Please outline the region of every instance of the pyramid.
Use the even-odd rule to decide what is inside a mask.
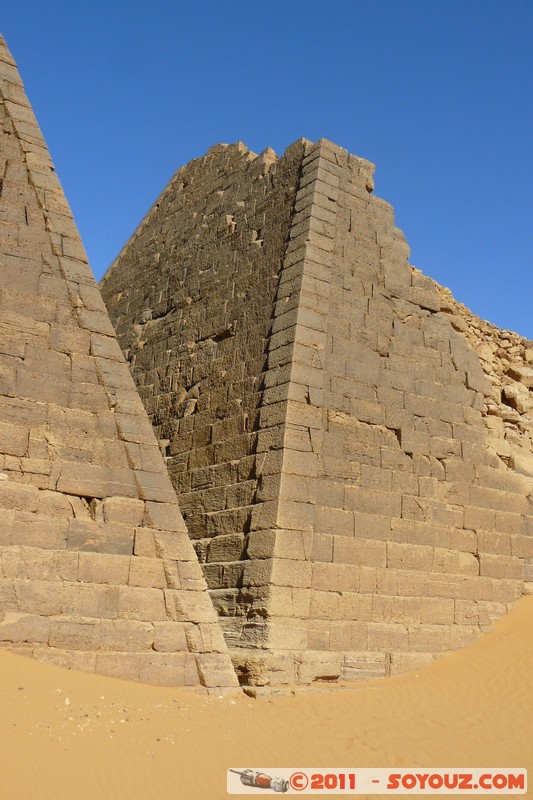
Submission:
[[[409,264],[409,248],[390,205],[373,194],[373,165],[327,140],[299,140],[279,158],[270,148],[258,156],[242,144],[217,145],[178,171],[102,279],[101,290],[123,350],[160,444],[241,681],[259,684],[378,677],[410,670],[474,641],[533,584],[533,344],[478,319],[434,282]]]
[[[217,692],[238,684],[227,649],[154,434],[125,363],[45,143],[28,102],[16,66],[4,41],[0,38],[1,149],[0,218],[0,644],[12,650],[72,668],[158,684],[198,687]]]

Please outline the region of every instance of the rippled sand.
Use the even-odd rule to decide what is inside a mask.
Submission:
[[[527,597],[492,633],[474,645],[421,671],[385,681],[366,682],[344,690],[265,699],[204,697],[174,689],[157,688],[68,671],[0,651],[0,797],[16,800],[153,800],[225,800],[227,768],[236,765],[294,767],[529,767],[533,786],[533,597]]]

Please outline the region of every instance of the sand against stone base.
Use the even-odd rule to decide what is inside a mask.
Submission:
[[[0,653],[0,730],[1,744],[0,797],[21,800],[46,800],[60,798],[116,800],[225,800],[225,768],[236,765],[378,767],[525,767],[533,773],[533,597],[522,600],[517,610],[498,624],[494,632],[472,646],[419,672],[382,682],[373,681],[345,690],[260,700],[202,697],[181,690],[157,688],[63,670],[6,653]]]

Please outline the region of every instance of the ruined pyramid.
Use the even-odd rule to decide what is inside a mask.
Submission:
[[[0,96],[1,100],[0,195],[0,645],[64,666],[153,683],[223,689],[238,684],[227,649],[154,434],[127,368],[44,141],[29,105],[16,66],[4,42],[0,37]]]
[[[475,640],[533,584],[533,345],[519,336],[479,320],[408,262],[409,249],[389,204],[373,195],[373,165],[328,141],[299,140],[279,158],[271,149],[257,156],[242,145],[218,145],[177,172],[103,278],[101,289],[120,342],[160,444],[241,681],[272,684],[384,676],[413,668]]]

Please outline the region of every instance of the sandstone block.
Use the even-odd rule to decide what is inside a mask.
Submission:
[[[391,542],[387,542],[387,567],[394,569],[398,569],[423,570],[429,572],[432,570],[434,559],[434,552],[432,547],[420,545],[410,545]]]
[[[407,629],[404,625],[400,624],[380,622],[380,623],[375,622],[368,626],[367,637],[369,651],[384,651],[388,652],[396,650],[404,652],[409,650],[408,633]]]
[[[38,615],[34,615],[12,612],[6,612],[3,619],[0,623],[0,642],[23,643],[42,643],[46,644],[48,642],[50,623],[48,618]]]
[[[96,657],[96,671],[100,674],[123,679],[138,681],[140,680],[141,661],[141,654],[134,652],[119,653],[107,652],[99,652]]]
[[[359,487],[347,486],[345,492],[345,508],[359,513],[401,517],[402,497],[400,494],[374,489],[366,489]]]
[[[107,336],[97,333],[92,333],[90,336],[90,345],[91,355],[101,358],[105,358],[122,363],[124,361],[124,357],[117,341],[114,336]]]
[[[83,583],[95,583],[113,585],[127,585],[130,569],[130,557],[96,552],[82,552],[76,554],[77,562],[77,580]]]
[[[136,556],[131,559],[128,582],[129,586],[134,586],[150,588],[167,588],[167,577],[165,572],[164,563],[161,559],[155,558],[145,558]]]
[[[497,578],[516,579],[523,579],[524,575],[524,565],[521,559],[510,556],[498,555],[494,555],[482,553],[479,557],[479,575],[484,576]]]
[[[238,686],[238,682],[235,674],[231,666],[231,662],[227,654],[211,653],[196,654],[195,660],[202,685],[209,687],[227,687]]]
[[[342,618],[346,620],[351,620],[368,621],[372,620],[373,610],[373,597],[369,594],[360,594],[352,592],[342,592],[340,604],[342,611]],[[347,643],[345,643],[342,649],[345,649]]]
[[[329,653],[307,653],[305,659],[297,666],[299,682],[304,684],[311,683],[315,681],[325,681],[336,680],[340,678],[342,671],[342,658],[340,653],[331,652]]]
[[[229,652],[241,684],[249,686],[266,686],[269,682],[275,685],[294,683],[296,679],[294,659],[290,656],[279,653],[268,653],[257,650],[237,648]]]
[[[161,589],[153,588],[140,588],[129,586],[121,586],[117,588],[119,593],[118,606],[118,614],[119,618],[132,620],[152,622],[166,620],[168,617],[164,594]]]
[[[153,685],[170,686],[193,686],[198,684],[198,673],[192,656],[185,653],[141,653],[140,660],[139,680]]]
[[[19,361],[16,359],[9,356],[3,356],[0,360],[0,393],[4,395],[15,395],[16,379],[16,373]]]
[[[450,645],[454,650],[459,648],[466,647],[469,645],[474,643],[480,636],[481,631],[478,626],[455,625],[450,628]]]
[[[171,504],[176,502],[176,496],[169,478],[165,475],[156,474],[140,470],[134,472],[135,480],[139,495],[143,500],[159,502],[160,503]]]
[[[156,651],[165,652],[185,652],[189,649],[186,634],[185,625],[177,622],[155,622],[153,626],[153,635],[154,639],[153,646]]]
[[[18,611],[19,607],[18,603],[18,599],[13,580],[7,579],[9,580],[0,579],[0,606],[3,610],[10,611]]]
[[[70,386],[66,405],[71,409],[97,412],[107,407],[107,395],[104,386],[89,384],[78,384]]]
[[[511,538],[508,533],[500,533],[496,531],[480,531],[477,532],[477,537],[479,545],[479,553],[499,554],[509,556],[511,555]]]
[[[101,311],[95,310],[90,310],[86,308],[78,308],[77,313],[80,323],[80,327],[92,333],[98,333],[107,336],[113,337],[115,333],[112,325],[107,314]]]
[[[197,625],[190,625],[186,627],[186,639],[189,652],[206,653],[218,652],[221,653],[226,653],[227,649],[225,640],[220,627],[218,624],[201,624]]]
[[[93,651],[98,649],[100,644],[100,622],[95,620],[79,621],[75,622],[67,619],[52,619],[50,622],[49,645],[52,647],[63,648],[69,650],[86,650]]]
[[[366,540],[387,540],[390,535],[390,531],[391,523],[388,517],[377,514],[355,511],[354,517],[355,536]]]
[[[41,551],[36,559],[36,550],[32,548],[28,550],[21,548],[19,558],[24,565],[26,573],[25,577],[31,580],[66,581],[74,581],[77,579],[78,557],[77,553],[70,553],[66,551]]]
[[[44,616],[59,615],[62,610],[62,584],[45,581],[13,580],[13,584],[16,594],[18,602],[18,610]]]
[[[372,612],[372,619],[377,622],[389,622],[409,624],[418,624],[420,621],[420,609],[421,603],[420,598],[414,597],[389,597],[381,595],[373,595]]]
[[[303,619],[309,618],[312,590],[287,587],[281,587],[273,586],[268,589],[268,593],[265,606],[270,616],[291,616]]]
[[[155,444],[153,430],[146,416],[118,413],[116,417],[117,428],[120,436],[124,441],[141,444],[146,444],[151,445]]]
[[[141,500],[129,497],[114,496],[116,497],[105,497],[103,505],[103,510],[104,520],[107,522],[130,525],[135,527],[141,525],[143,522],[145,511],[145,503]]]
[[[135,652],[150,651],[154,642],[154,626],[149,622],[138,622],[133,620],[111,619],[102,619],[100,626],[100,647],[104,650],[112,652],[116,651]]]
[[[308,566],[312,567],[312,575],[311,588],[315,589],[335,592],[348,591],[356,591],[358,587],[359,570],[358,565],[334,563],[321,563],[319,562]]]
[[[309,630],[309,623],[308,622],[289,617],[285,618],[280,617],[273,620],[268,623],[268,642],[272,650],[304,650],[308,647],[312,647]]]
[[[310,610],[310,616],[314,623],[318,620],[338,620],[343,618],[341,599],[338,593],[333,592],[321,591],[313,589],[311,597]]]
[[[61,612],[65,616],[98,618],[116,618],[118,614],[119,592],[118,587],[112,586],[102,586],[95,584],[70,584],[66,583],[63,587]]]
[[[207,592],[175,592],[167,589],[165,595],[169,614],[172,618],[182,622],[205,623],[211,623],[216,622],[217,618],[209,597]]]
[[[20,512],[13,521],[13,543],[23,546],[37,547],[56,550],[66,548],[68,533],[68,520],[48,517],[35,513]]]
[[[350,538],[343,536],[335,536],[333,540],[333,559],[336,563],[347,564],[359,564],[367,566],[385,567],[387,558],[387,546],[385,542],[362,538]]]
[[[454,598],[424,597],[420,599],[420,622],[423,624],[435,625],[433,624],[444,625],[450,625],[454,623],[455,617]]]
[[[464,523],[465,527],[474,530],[482,529],[486,531],[494,531],[496,527],[494,511],[490,509],[478,508],[470,506],[466,506],[464,510]]]
[[[303,562],[298,560],[282,559],[275,558],[272,561],[270,577],[270,581],[273,585],[306,588],[310,586],[312,569],[312,565],[308,562]],[[245,569],[245,576],[248,577],[249,572]],[[258,562],[261,564],[265,562]]]
[[[520,382],[528,389],[533,388],[533,368],[519,364],[512,364],[507,368],[507,374],[512,378]]]
[[[157,557],[157,555],[154,534],[151,530],[144,528],[138,528],[135,530],[134,545],[134,556],[143,556],[152,558]]]
[[[435,653],[445,651],[451,649],[451,627],[446,625],[425,625],[418,627],[409,627],[408,631],[409,639],[409,649],[416,652]]]
[[[435,548],[434,552],[433,567],[433,572],[446,572],[455,575],[468,575],[475,576],[479,575],[479,563],[475,555],[466,552],[450,551],[439,548]]]
[[[80,496],[102,498],[116,496],[128,497],[133,498],[138,497],[135,481],[135,473],[128,469],[108,468],[82,463],[67,463],[61,464],[61,471],[57,485],[57,491]]]
[[[245,539],[244,534],[236,534],[232,535],[220,536],[210,541],[208,549],[207,560],[211,562],[214,561],[237,561],[241,559],[244,549]]]
[[[387,670],[386,657],[384,653],[366,652],[350,652],[345,655],[343,659],[341,675],[341,679],[349,681],[356,680],[370,680],[385,677]]]
[[[512,536],[510,541],[511,547],[511,555],[521,558],[529,559],[533,558],[533,540],[531,536],[519,536]]]
[[[328,534],[315,534],[312,535],[311,549],[309,557],[311,561],[318,561],[333,562],[333,547],[334,537]]]
[[[529,477],[533,477],[533,457],[526,453],[513,453],[511,458],[513,469],[520,474]]]
[[[6,481],[4,480],[0,482],[0,508],[5,509],[11,509],[19,511],[34,512],[38,511],[40,494],[37,488],[29,485],[25,485],[14,481]]]
[[[435,659],[432,653],[391,653],[390,662],[390,675],[397,675],[409,672],[422,670]]]
[[[315,509],[315,529],[317,533],[324,533],[350,537],[354,536],[354,516],[353,512],[324,506],[317,506]]]
[[[133,555],[135,529],[131,526],[112,523],[101,523],[79,519],[73,519],[69,521],[68,538],[68,550],[74,550],[121,555]]]
[[[179,561],[196,561],[194,549],[190,540],[186,534],[170,531],[162,531],[156,530],[153,535],[156,555],[160,558],[173,559]],[[141,533],[142,529],[137,529],[136,538]]]
[[[151,527],[158,528],[167,531],[186,531],[186,527],[183,520],[179,507],[176,502],[171,503],[159,502],[147,502],[146,507],[145,524]]]
[[[103,385],[115,391],[128,390],[132,390],[132,378],[125,366],[117,361],[107,359],[94,357],[94,362],[99,382]],[[120,431],[120,419],[122,416],[123,409],[119,409],[119,414],[117,420],[117,426]]]
[[[29,429],[24,427],[15,425],[8,423],[0,422],[0,453],[18,456],[23,456],[27,453],[29,440]]]
[[[27,566],[21,555],[21,549],[18,547],[4,547],[0,553],[0,575],[7,579],[18,578],[28,578]],[[9,540],[6,544],[12,544]]]

